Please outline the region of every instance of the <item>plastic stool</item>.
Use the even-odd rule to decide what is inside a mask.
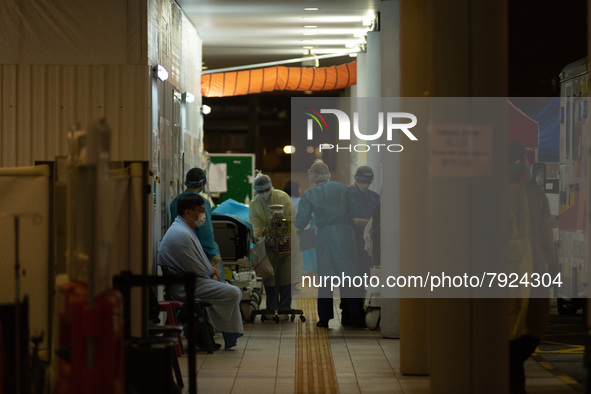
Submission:
[[[167,324],[173,326],[178,326],[177,311],[183,306],[183,302],[177,301],[158,301],[160,307],[160,311],[166,312],[167,316]],[[181,333],[177,332],[174,332],[173,335],[178,340],[175,346],[175,350],[177,357],[182,356],[183,352],[183,348],[181,336]]]

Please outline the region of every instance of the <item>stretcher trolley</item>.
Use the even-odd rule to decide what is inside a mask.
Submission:
[[[257,278],[251,264],[249,254],[253,236],[252,227],[248,222],[234,215],[218,213],[214,211],[211,216],[214,232],[214,236],[220,250],[220,254],[224,265],[224,272],[226,279],[243,291],[243,297],[240,306],[242,316],[244,321],[253,322],[252,312],[259,309],[262,298],[262,281]]]

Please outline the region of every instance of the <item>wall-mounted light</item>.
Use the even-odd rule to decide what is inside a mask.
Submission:
[[[186,92],[182,94],[182,96],[185,102],[190,103],[194,102],[195,98],[195,96],[189,92]]]
[[[293,154],[295,151],[295,146],[291,145],[287,145],[283,147],[283,152],[286,154]]]
[[[166,81],[168,78],[168,71],[161,65],[156,65],[153,70],[154,72],[161,81]]]
[[[211,107],[205,104],[204,103],[201,107],[201,112],[203,115],[207,115],[211,113]]]

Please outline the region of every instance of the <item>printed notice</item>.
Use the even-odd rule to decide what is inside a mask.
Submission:
[[[490,177],[492,173],[493,125],[431,125],[429,133],[429,154],[430,172],[431,176],[450,177],[472,177],[477,178]]]

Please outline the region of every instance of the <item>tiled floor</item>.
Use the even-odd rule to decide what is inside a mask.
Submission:
[[[256,322],[245,324],[245,335],[238,340],[238,346],[232,350],[226,351],[222,350],[209,354],[198,352],[197,357],[198,378],[197,387],[199,393],[234,394],[296,393],[296,363],[297,325],[302,324],[297,318],[295,322],[283,321],[276,323],[269,321],[262,322],[257,318]],[[379,331],[341,327],[337,318],[330,321],[328,335],[338,383],[338,389],[341,394],[368,393],[394,393],[417,394],[429,393],[429,377],[405,376],[400,374],[399,347],[399,340],[381,338]],[[537,363],[531,359],[526,363],[527,379],[527,390],[529,394],[540,393],[557,394],[574,392],[573,388],[565,384]],[[180,360],[185,382],[183,393],[188,393],[187,355],[184,355]],[[216,338],[216,342],[223,343],[221,336]]]

